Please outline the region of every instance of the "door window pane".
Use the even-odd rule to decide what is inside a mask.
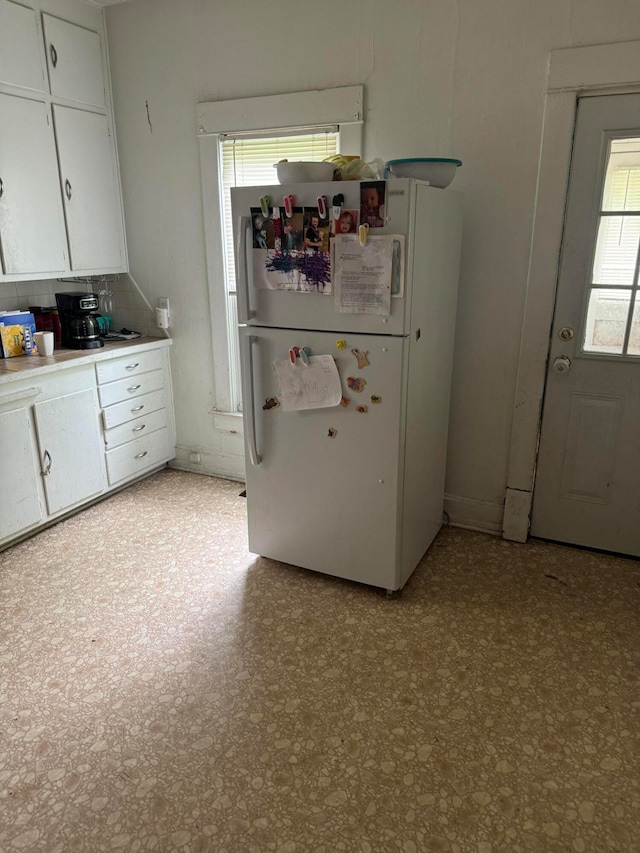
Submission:
[[[592,283],[611,286],[632,286],[634,281],[640,236],[640,216],[605,216],[600,218],[594,261]]]
[[[640,211],[640,138],[629,138],[627,139],[612,139],[610,146],[610,151],[605,180],[602,202],[602,211]]]
[[[590,294],[583,348],[585,352],[620,354],[623,350],[627,319],[631,296],[631,290],[593,288]]]

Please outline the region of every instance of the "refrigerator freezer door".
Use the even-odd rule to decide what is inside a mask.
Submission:
[[[247,494],[251,552],[316,571],[388,589],[398,589],[401,563],[401,513],[404,447],[403,383],[408,348],[407,339],[352,335],[344,336],[346,347],[338,349],[335,335],[329,333],[256,328],[243,328],[244,377],[253,376],[255,408],[255,432],[247,428]],[[313,355],[331,354],[335,359],[349,405],[303,411],[285,412],[273,402],[279,396],[272,362],[286,358],[293,347],[309,347]],[[362,381],[361,392],[350,389],[348,379]],[[250,449],[251,434],[255,434],[256,450]],[[245,361],[251,352],[252,371]],[[251,420],[251,412],[245,411],[245,421]],[[251,399],[245,388],[245,401]]]
[[[332,294],[302,293],[258,288],[254,287],[254,263],[260,256],[258,250],[254,256],[250,216],[251,208],[260,207],[260,198],[270,195],[273,207],[284,209],[284,196],[293,195],[296,207],[317,207],[317,197],[326,196],[330,212],[334,195],[344,195],[344,209],[360,210],[360,182],[350,181],[326,183],[314,183],[233,189],[231,193],[236,263],[238,302],[247,312],[245,317],[239,317],[239,322],[263,326],[400,335],[410,332],[411,278],[411,259],[405,255],[411,244],[407,236],[413,231],[416,183],[405,178],[386,181],[385,227],[370,229],[369,236],[398,234],[406,237],[404,268],[404,297],[391,299],[391,312],[389,316],[347,313],[336,311]],[[441,190],[427,187],[434,194],[433,203],[437,206]],[[241,249],[243,240],[247,248],[243,257]]]

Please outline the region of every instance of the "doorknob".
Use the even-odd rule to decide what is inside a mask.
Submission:
[[[565,373],[569,371],[571,366],[571,360],[566,356],[563,355],[555,358],[552,365],[554,372],[559,373]]]

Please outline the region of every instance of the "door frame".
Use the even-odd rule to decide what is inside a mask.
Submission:
[[[560,49],[550,52],[545,98],[534,216],[514,405],[503,526],[503,538],[520,542],[526,542],[529,530],[550,336],[558,278],[578,97],[640,92],[640,41],[619,43]]]

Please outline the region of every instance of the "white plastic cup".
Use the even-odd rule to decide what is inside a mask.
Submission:
[[[50,331],[39,331],[34,334],[34,337],[37,349],[40,356],[49,356],[53,355],[54,349],[54,332]]]

